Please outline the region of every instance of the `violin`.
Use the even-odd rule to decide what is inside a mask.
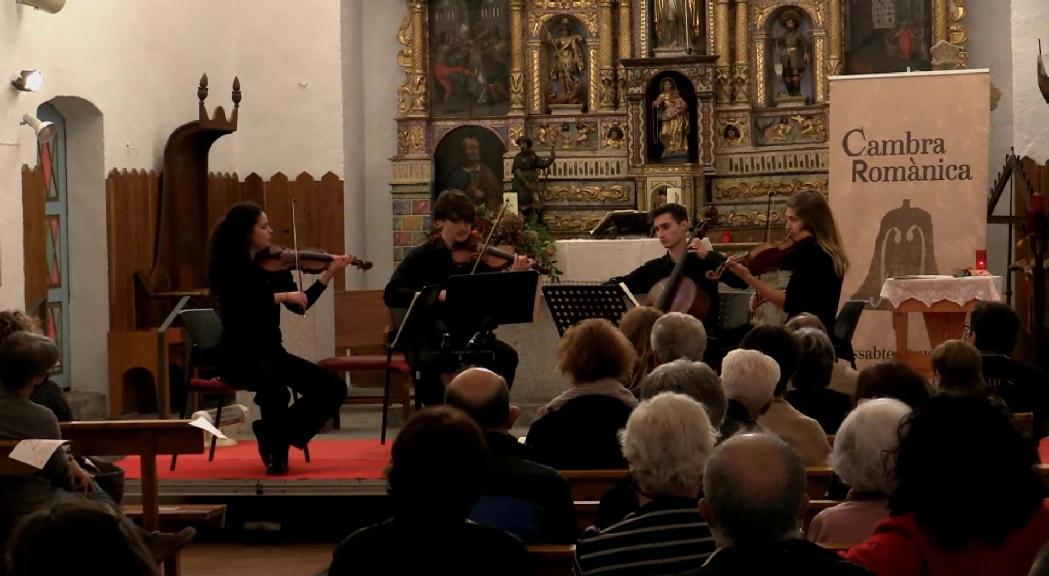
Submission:
[[[512,246],[508,245],[493,246],[489,245],[485,247],[478,237],[471,235],[470,239],[454,247],[452,253],[453,260],[457,266],[465,268],[474,266],[478,259],[490,268],[497,271],[509,268],[514,262],[517,256]],[[549,275],[551,270],[535,262],[531,268],[545,275]],[[485,254],[482,254],[482,246]]]
[[[331,254],[322,250],[312,249],[295,250],[282,247],[278,245],[272,245],[267,248],[258,252],[255,257],[255,261],[264,269],[269,271],[296,270],[310,274],[319,274],[324,272],[333,258]],[[364,271],[371,269],[374,266],[372,262],[351,256],[350,264]]]
[[[683,276],[684,265],[689,253],[686,248],[685,253],[678,259],[670,275],[656,283],[646,296],[644,305],[654,307],[664,312],[681,312],[689,314],[701,320],[705,319],[710,307],[710,295],[691,279]],[[701,239],[712,224],[712,220],[704,219],[698,223],[686,240],[686,245],[694,239]]]
[[[715,270],[706,272],[707,279],[719,280],[727,269],[727,265],[731,260],[747,267],[752,274],[759,275],[781,269],[783,262],[796,250],[798,246],[814,238],[807,230],[802,237],[796,240],[789,236],[777,242],[764,242],[754,247],[744,256],[728,259]]]

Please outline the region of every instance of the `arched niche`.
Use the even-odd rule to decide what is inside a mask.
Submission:
[[[434,154],[434,185],[431,197],[436,198],[441,191],[448,189],[460,189],[472,197],[477,204],[486,204],[491,207],[497,207],[502,203],[503,183],[503,157],[506,152],[506,147],[500,137],[494,132],[486,127],[475,125],[464,125],[451,130],[439,141]]]
[[[646,149],[647,161],[651,163],[696,163],[698,158],[698,118],[697,97],[694,85],[687,77],[678,72],[670,70],[661,72],[653,77],[646,88],[644,101],[646,118]],[[660,137],[661,123],[661,110],[654,106],[664,89],[663,83],[670,79],[687,108],[687,129],[685,133],[688,154],[667,153]]]
[[[765,22],[766,50],[766,79],[765,84],[769,101],[776,106],[812,104],[816,99],[815,65],[817,60],[814,50],[813,35],[813,18],[805,9],[793,5],[787,5],[775,11]]]

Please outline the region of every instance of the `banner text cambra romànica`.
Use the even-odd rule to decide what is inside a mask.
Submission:
[[[832,77],[830,81],[830,202],[850,263],[842,290],[842,300],[865,300],[869,303],[852,342],[860,367],[892,358],[895,348],[890,304],[879,296],[886,277],[916,274],[947,274],[973,266],[976,250],[985,248],[990,100],[990,78],[987,69]],[[911,349],[928,350],[928,338],[919,316],[909,321]]]

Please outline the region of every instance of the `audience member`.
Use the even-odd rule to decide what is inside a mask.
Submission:
[[[332,576],[399,574],[459,574],[463,575],[530,574],[534,572],[527,550],[519,540],[504,531],[468,521],[467,516],[480,497],[485,478],[486,446],[480,427],[461,411],[448,405],[421,410],[408,420],[394,442],[391,452],[391,462],[386,475],[394,516],[386,521],[357,530],[336,547],[328,574]]]
[[[982,373],[981,356],[979,351],[972,345],[962,340],[952,339],[944,342],[934,349],[931,356],[934,385],[941,391],[953,394],[965,395],[984,396],[988,393],[986,382]]]
[[[606,529],[588,528],[579,540],[575,553],[575,575],[599,574],[609,576],[640,574],[651,576],[675,574],[702,566],[715,547],[710,531],[697,507],[704,465],[714,443],[710,422],[702,405],[688,396],[671,392],[664,392],[641,403],[633,412],[621,437],[623,447],[641,504],[640,508]]]
[[[812,542],[845,545],[858,544],[874,533],[875,524],[889,516],[888,498],[895,485],[895,454],[898,447],[902,424],[912,411],[907,405],[895,399],[883,398],[863,402],[845,418],[835,438],[831,459],[834,472],[850,489],[845,502],[821,511],[812,521],[807,536]]]
[[[0,439],[16,440],[27,439],[62,439],[56,416],[50,410],[29,400],[34,388],[46,379],[59,358],[58,349],[50,339],[40,334],[21,331],[9,335],[0,346]],[[18,519],[42,508],[51,502],[77,498],[72,492],[82,492],[115,512],[119,511],[118,506],[70,456],[63,447],[54,452],[40,474],[0,477],[0,542]],[[156,561],[161,561],[190,542],[196,533],[192,526],[174,534],[135,529]]]
[[[703,324],[696,318],[688,314],[677,312],[670,312],[657,319],[652,327],[651,344],[658,365],[682,358],[686,358],[695,361],[703,361],[707,346],[707,335]]]
[[[981,355],[982,372],[990,392],[1002,398],[1013,412],[1032,412],[1034,417],[1034,429],[1037,439],[1047,435],[1046,422],[1049,417],[1049,375],[1036,366],[1010,358],[1015,346],[1021,326],[1021,319],[1008,304],[1002,302],[982,301],[977,303],[970,316],[971,340]]]
[[[858,377],[854,403],[858,405],[862,400],[876,398],[894,398],[906,404],[913,410],[921,410],[929,399],[931,394],[929,385],[923,377],[908,365],[900,362],[886,362],[867,367],[860,372]]]
[[[621,384],[628,379],[636,354],[626,337],[605,319],[587,319],[568,329],[560,342],[558,369],[572,380],[573,386],[539,410],[527,436],[527,444],[533,448],[538,461],[558,469],[607,469],[624,468],[626,464],[617,441],[617,433],[625,425],[631,411],[637,404],[636,397]]]
[[[7,576],[33,576],[90,573],[101,573],[125,576],[159,576],[156,563],[136,533],[132,524],[100,503],[81,499],[71,499],[49,505],[25,517],[15,530],[7,547]]]
[[[60,422],[72,421],[74,417],[61,386],[49,377],[34,389],[30,400],[51,410]],[[18,331],[23,331],[36,333],[40,332],[38,321],[17,310],[0,311],[0,345],[10,335]]]
[[[803,464],[795,451],[777,436],[765,434],[748,434],[730,438],[714,450],[707,464],[703,479],[704,495],[699,508],[711,527],[718,549],[702,568],[689,574],[698,575],[730,575],[801,574],[812,576],[863,575],[866,571],[843,560],[836,554],[802,538],[801,525],[808,503],[805,488],[806,477]]]
[[[895,472],[897,485],[889,500],[891,517],[878,524],[872,537],[847,552],[846,557],[882,576],[981,574],[1020,576],[1027,574],[1041,546],[1049,539],[1049,506],[1043,500],[1045,488],[1035,468],[1037,453],[1012,426],[1006,416],[983,398],[949,395],[933,396],[924,408],[911,416],[899,446]]]
[[[724,419],[726,410],[726,400],[719,376],[711,367],[702,362],[696,362],[686,359],[679,359],[657,367],[641,381],[640,394],[642,399],[648,399],[664,392],[674,392],[684,394],[702,404],[714,429],[719,429]]]
[[[783,397],[788,383],[792,378],[797,368],[800,355],[800,345],[797,338],[782,326],[762,325],[754,328],[746,335],[741,343],[741,348],[760,351],[774,359],[779,366],[780,372],[771,406],[757,420],[763,430],[777,434],[795,449],[807,466],[825,465],[830,452],[830,446],[826,437],[826,433],[817,421],[799,412]]]
[[[727,408],[724,421],[720,429],[720,438],[724,440],[736,434],[761,431],[757,418],[768,410],[772,402],[776,383],[780,377],[779,367],[771,357],[754,350],[736,349],[728,353],[723,360],[721,380],[727,402]]]
[[[481,427],[488,449],[487,472],[480,499],[470,512],[470,519],[478,523],[503,529],[527,543],[574,543],[578,535],[574,505],[567,481],[557,471],[530,460],[531,450],[509,433],[520,414],[520,409],[510,404],[509,388],[501,376],[485,368],[470,368],[456,376],[446,389],[445,402],[449,405],[461,409]]]
[[[619,329],[631,343],[637,355],[627,387],[638,396],[638,387],[642,379],[657,366],[651,342],[652,329],[654,324],[663,314],[660,310],[652,307],[634,307],[623,315],[619,324]]]
[[[845,394],[851,397],[855,394],[858,373],[845,361],[839,358],[834,364],[829,388]],[[815,328],[832,338],[832,335],[819,319],[818,317],[810,313],[804,312],[789,319],[785,324],[785,328],[793,333],[802,328]]]
[[[794,408],[818,422],[826,434],[835,434],[842,421],[852,408],[852,397],[828,388],[836,360],[833,344],[825,333],[813,328],[804,328],[794,332],[801,349],[797,369],[792,380],[794,389],[786,392],[785,398]]]

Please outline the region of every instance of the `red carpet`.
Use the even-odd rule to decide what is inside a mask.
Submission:
[[[392,441],[383,446],[377,440],[334,440],[316,439],[309,444],[311,463],[306,464],[302,451],[292,448],[289,453],[289,474],[279,477],[284,480],[306,479],[325,480],[337,479],[342,480],[354,479],[375,480],[383,478],[383,472],[389,460],[389,453]],[[158,475],[161,480],[230,479],[263,479],[267,477],[254,440],[238,440],[237,446],[217,447],[214,461],[208,462],[207,454],[183,455],[178,456],[176,471],[170,471],[170,456],[161,456],[157,458]],[[127,479],[140,479],[139,457],[129,456],[117,462],[125,470]]]
[[[1040,441],[1039,446],[1039,458],[1042,463],[1049,463],[1049,438],[1045,438]]]

